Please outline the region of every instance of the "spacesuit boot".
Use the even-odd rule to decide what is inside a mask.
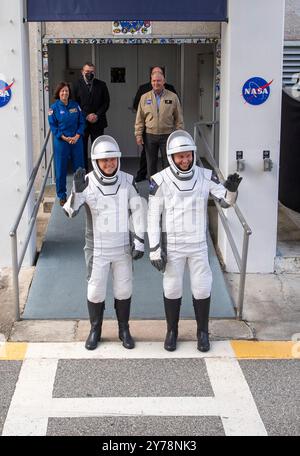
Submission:
[[[95,303],[89,301],[87,301],[89,316],[90,318],[91,328],[90,332],[85,344],[85,348],[89,350],[94,350],[97,346],[98,342],[100,341],[103,318],[103,314],[105,306],[105,302]]]
[[[128,349],[134,348],[135,344],[129,330],[129,324],[128,324],[130,312],[130,308],[131,298],[126,299],[122,300],[115,299],[115,308],[118,321],[119,329],[119,337],[122,342],[124,347]]]
[[[193,296],[193,303],[197,324],[197,337],[198,341],[197,346],[198,350],[202,352],[207,352],[210,348],[208,328],[208,324],[210,304],[210,297],[203,299],[195,299]]]
[[[164,302],[165,312],[167,324],[167,332],[164,344],[164,348],[168,351],[172,351],[176,350],[176,346],[178,333],[178,325],[180,310],[181,302],[181,298],[177,299],[169,299],[164,296]]]

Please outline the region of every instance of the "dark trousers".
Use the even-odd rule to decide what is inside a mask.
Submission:
[[[145,147],[145,133],[143,134],[143,138],[144,144],[141,153],[139,166],[139,170],[137,172],[136,178],[140,180],[148,178],[147,177],[147,163]]]
[[[90,136],[91,138],[91,145],[97,137],[103,135],[104,131],[104,128],[100,127],[98,127],[98,129],[96,124],[89,124],[89,122],[85,130],[83,139],[84,151],[84,161],[86,172],[88,172],[92,170],[91,160],[88,156],[88,142]]]
[[[56,186],[56,190],[58,198],[62,200],[66,198],[66,183],[68,164],[69,158],[72,162],[73,170],[74,174],[79,167],[84,167],[83,150],[83,145],[82,140],[80,137],[76,144],[71,145],[64,141],[55,137],[54,138],[54,162],[55,168]]]
[[[157,173],[158,157],[158,152],[160,149],[161,155],[162,165],[162,169],[168,167],[169,165],[166,153],[166,145],[169,134],[159,135],[155,135],[147,133],[145,135],[145,145],[147,165],[148,176],[149,178],[153,175]]]

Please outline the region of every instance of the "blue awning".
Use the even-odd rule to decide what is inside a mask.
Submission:
[[[227,21],[227,0],[163,0],[159,2],[156,0],[148,0],[146,1],[136,0],[32,0],[27,0],[27,20],[32,22],[49,21],[104,21],[127,20],[177,21]]]

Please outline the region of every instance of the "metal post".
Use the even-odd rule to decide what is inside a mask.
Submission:
[[[238,297],[238,301],[237,316],[238,320],[242,320],[243,314],[243,310],[244,292],[245,288],[246,272],[247,258],[248,252],[248,248],[249,234],[245,231],[244,230],[243,244],[242,253],[242,257],[240,275],[240,280]]]
[[[51,163],[51,173],[50,184],[55,184],[55,171],[54,160],[52,160]],[[53,148],[53,140],[51,140],[50,143],[50,156],[53,156],[54,153]]]
[[[15,232],[10,232],[11,240],[12,262],[13,287],[13,295],[15,307],[15,321],[19,321],[20,319],[19,295],[19,282],[18,275],[19,271],[18,262],[17,241],[17,236]]]
[[[39,205],[43,196],[53,157],[52,155],[51,155],[43,181],[42,187],[39,196],[38,200],[35,204],[28,228],[23,250],[21,251],[20,260],[18,259],[17,236],[17,232],[19,224],[26,206],[40,165],[44,154],[46,154],[46,148],[50,135],[50,131],[49,129],[41,153],[36,165],[33,170],[29,180],[26,192],[22,202],[14,224],[10,231],[11,243],[12,266],[13,282],[13,293],[15,309],[15,321],[20,321],[19,283],[19,279],[18,275],[21,268],[22,264],[31,235],[37,215]]]
[[[212,154],[214,159],[216,160],[215,147],[215,123],[213,123],[212,126]]]

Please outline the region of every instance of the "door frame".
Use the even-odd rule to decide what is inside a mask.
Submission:
[[[48,45],[73,44],[85,45],[84,44],[92,45],[92,56],[95,64],[96,54],[96,45],[103,44],[144,45],[142,44],[160,45],[175,44],[180,46],[180,68],[181,82],[180,86],[181,92],[181,100],[184,100],[184,44],[210,44],[214,45],[215,63],[214,85],[215,89],[214,93],[215,97],[215,110],[219,107],[220,93],[221,56],[221,38],[203,38],[199,37],[179,38],[167,37],[145,38],[118,38],[114,37],[106,38],[68,38],[58,37],[52,38],[44,37],[42,40],[42,82],[44,95],[43,99],[44,105],[40,111],[40,125],[47,125],[47,116],[50,104],[49,95],[49,74],[48,69],[49,65],[48,52]]]

